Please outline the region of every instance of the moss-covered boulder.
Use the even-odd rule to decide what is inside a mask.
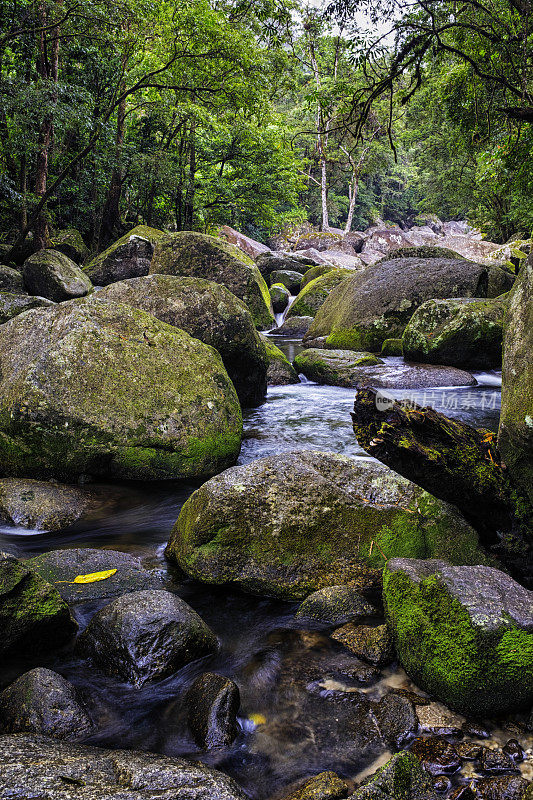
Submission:
[[[55,304],[46,298],[29,296],[28,294],[18,294],[0,291],[0,324],[3,324],[22,313],[28,310],[41,307],[51,307]]]
[[[417,246],[412,246],[402,247],[389,253],[377,263],[381,263],[389,260],[401,258],[442,258],[455,260],[460,259],[466,260],[462,255],[448,248],[444,247],[428,245],[421,245]]]
[[[21,272],[18,270],[0,263],[0,292],[7,292],[17,294],[24,294],[25,290]]]
[[[308,283],[300,292],[288,312],[286,316],[309,316],[314,317],[329,295],[331,291],[341,284],[346,279],[353,275],[353,270],[347,270],[339,268],[316,278]]]
[[[105,286],[114,282],[136,277],[148,275],[156,241],[165,235],[163,232],[148,226],[141,225],[135,227],[87,264],[83,269],[94,285]]]
[[[298,251],[308,249],[314,249],[320,252],[323,251],[337,248],[342,242],[343,234],[326,231],[308,231],[298,238],[294,245],[294,250]]]
[[[69,257],[58,251],[51,249],[44,249],[35,253],[24,262],[22,269],[24,284],[29,293],[33,295],[46,298],[55,302],[59,302],[85,296],[92,290],[92,283],[84,272]]]
[[[36,668],[25,673],[0,694],[0,727],[4,733],[33,732],[53,736],[58,738],[74,740],[89,735],[92,731],[92,722],[74,686],[57,673],[45,668]]]
[[[270,284],[271,286],[278,283],[286,287],[292,295],[296,295],[300,290],[301,282],[303,278],[303,272],[292,270],[275,270],[270,275]]]
[[[370,590],[379,586],[384,559],[395,556],[446,557],[457,563],[483,563],[484,557],[478,546],[477,534],[451,506],[436,499],[412,483],[380,464],[364,460],[354,460],[331,453],[296,451],[257,460],[247,465],[229,469],[205,483],[184,504],[166,550],[166,556],[193,578],[210,584],[233,585],[251,593],[290,599],[300,599],[321,588],[333,585],[348,585],[360,590]]]
[[[182,331],[155,319],[152,315],[126,305],[91,299],[28,312],[0,327],[0,464],[3,472],[14,476],[53,477],[71,482],[81,475],[137,479],[176,479],[211,474],[236,461],[240,448],[242,418],[237,395],[217,352]]]
[[[371,616],[378,615],[377,609],[365,598],[353,588],[343,585],[326,587],[310,594],[300,605],[295,614],[296,619],[312,620],[327,625],[339,625],[343,623],[356,621]]]
[[[332,264],[319,264],[321,265],[314,266],[309,269],[304,273],[301,284],[301,290],[305,288],[309,283],[317,278],[327,274],[339,268]]]
[[[265,346],[269,364],[267,375],[267,384],[273,386],[300,383],[298,374],[284,353],[266,336],[261,333],[261,337]]]
[[[56,250],[63,253],[73,261],[78,264],[83,264],[89,255],[89,250],[84,241],[79,231],[73,228],[59,231],[51,237],[51,247]]]
[[[455,710],[477,718],[532,706],[533,698],[533,592],[526,590],[505,573],[487,566],[455,566],[436,560],[393,559],[387,562],[384,577],[384,600],[387,619],[393,633],[396,649],[403,667],[418,686]]]
[[[307,348],[297,355],[294,361],[294,366],[298,373],[302,373],[307,378],[320,384],[353,387],[357,386],[361,374],[358,368],[363,366],[383,364],[382,360],[371,353],[357,352],[350,350],[330,350],[315,348]]]
[[[494,299],[481,299],[465,298],[427,301],[418,308],[409,322],[402,337],[404,357],[410,361],[456,366],[468,369],[497,369],[501,367],[502,359],[503,322],[507,304],[507,296]]]
[[[261,330],[275,326],[273,312],[267,285],[254,261],[237,247],[214,237],[194,232],[186,231],[172,234],[164,234],[156,243],[149,273],[154,273],[201,278],[225,285],[230,291],[245,302],[251,313],[257,328]]]
[[[522,268],[515,285],[509,296],[509,304],[505,320],[505,328],[503,354],[502,391],[502,403],[498,441],[498,446],[515,482],[529,495],[530,501],[533,505],[533,360],[531,356],[533,348],[533,257],[530,256]]]
[[[275,283],[270,287],[269,292],[274,313],[281,313],[287,308],[290,297],[290,291],[281,283]]]
[[[306,339],[327,336],[327,343],[329,347],[379,352],[384,340],[388,338],[400,338],[413,313],[424,301],[435,298],[462,297],[486,297],[488,289],[488,270],[486,266],[460,259],[426,258],[398,258],[371,265],[361,272],[357,272],[333,289],[317,313]]]
[[[0,629],[2,633],[0,640],[0,654],[33,653],[37,651],[48,650],[65,643],[71,638],[77,629],[77,625],[71,615],[68,607],[54,587],[16,558],[4,553],[0,553]]]
[[[382,343],[381,354],[383,356],[403,356],[403,343],[402,339],[390,338],[392,339],[387,339]]]
[[[382,767],[365,781],[352,796],[350,800],[436,800],[438,796],[433,789],[433,782],[431,776],[425,772],[418,758],[407,750],[395,755]]]
[[[168,275],[153,274],[114,283],[100,290],[95,297],[129,305],[149,313],[161,321],[180,329],[217,350],[234,385],[242,406],[250,406],[262,402],[266,392],[266,378],[268,363],[264,348],[248,308],[223,285],[198,278],[175,277]]]
[[[78,487],[29,479],[3,478],[0,481],[0,520],[5,524],[43,531],[58,531],[81,518],[91,508],[91,493]]]
[[[282,252],[271,251],[260,254],[256,259],[256,264],[262,275],[267,279],[273,271],[286,270],[301,272],[301,261],[295,258],[293,258],[291,254]]]
[[[276,335],[298,338],[304,337],[314,319],[310,316],[296,316],[294,317],[286,317],[281,326],[278,327],[275,331]]]

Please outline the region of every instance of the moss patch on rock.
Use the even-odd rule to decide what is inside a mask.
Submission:
[[[87,295],[92,290],[92,283],[84,272],[67,255],[52,249],[43,249],[35,253],[24,262],[22,269],[23,278],[25,286],[31,295],[47,298],[55,302],[59,302]]]
[[[285,355],[267,336],[260,334],[265,347],[268,360],[268,366],[267,379],[268,385],[286,385],[299,383],[298,374],[290,362]]]
[[[382,343],[381,354],[383,356],[403,356],[403,343],[402,339],[392,339],[387,339]]]
[[[306,284],[299,294],[287,313],[287,317],[300,316],[315,316],[319,308],[323,305],[331,291],[346,279],[353,275],[353,270],[337,269],[330,270],[325,274],[315,278]]]
[[[55,304],[46,298],[30,296],[27,294],[18,294],[2,291],[0,294],[0,324],[3,324],[26,311],[36,308],[43,307],[51,307]]]
[[[165,235],[162,231],[143,225],[138,225],[111,245],[87,264],[83,269],[95,285],[104,286],[117,281],[148,275],[156,241]]]
[[[360,372],[357,368],[363,366],[371,366],[383,363],[381,359],[370,353],[356,352],[349,350],[334,350],[314,348],[308,348],[297,355],[294,361],[294,367],[307,378],[321,384],[341,386],[350,388],[356,386],[360,379]]]

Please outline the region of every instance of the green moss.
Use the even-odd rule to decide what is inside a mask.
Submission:
[[[309,316],[314,317],[327,298],[330,292],[347,278],[353,276],[353,270],[335,269],[308,282],[301,290],[288,312],[286,317],[299,316]]]
[[[305,288],[307,284],[319,277],[329,273],[338,268],[333,265],[329,264],[323,264],[321,265],[313,266],[305,272],[302,281],[301,285],[301,289]]]
[[[389,338],[384,340],[382,344],[381,353],[382,356],[403,356],[403,344],[402,339]]]
[[[451,597],[438,575],[432,575],[416,584],[403,572],[390,572],[386,570],[384,576],[384,596],[387,618],[394,634],[402,664],[410,676],[422,689],[439,698],[455,709],[477,717],[498,708],[519,708],[530,703],[533,696],[533,635],[517,628],[510,623],[488,637],[473,627],[468,614],[457,599]]]

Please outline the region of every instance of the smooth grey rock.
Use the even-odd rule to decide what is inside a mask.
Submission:
[[[314,318],[305,316],[303,317],[290,317],[285,320],[282,325],[275,330],[276,335],[283,336],[290,336],[298,338],[302,337],[308,330]]]
[[[392,749],[397,750],[406,745],[410,739],[416,734],[418,727],[418,720],[413,703],[407,698],[389,691],[374,707],[373,712],[378,724],[379,729],[383,738]]]
[[[207,749],[231,745],[238,733],[237,714],[240,703],[240,694],[237,685],[230,679],[214,673],[204,673],[195,680],[188,691],[186,699],[188,710],[187,716],[189,728],[198,746]]]
[[[60,302],[87,295],[92,290],[92,283],[84,272],[79,268],[77,264],[61,252],[50,249],[44,249],[35,253],[24,262],[22,272],[25,286],[31,295],[47,298],[55,302]]]
[[[0,521],[10,525],[45,531],[59,531],[82,517],[89,509],[94,500],[90,492],[75,486],[28,479],[2,478],[0,482]]]

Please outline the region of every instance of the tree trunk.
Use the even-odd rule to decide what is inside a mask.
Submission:
[[[191,122],[190,131],[189,164],[189,172],[188,183],[185,198],[185,208],[184,221],[186,230],[193,230],[195,189],[196,157],[195,136],[195,123],[194,118]]]
[[[351,185],[349,187],[349,198],[350,200],[347,220],[345,225],[344,232],[346,234],[350,232],[352,226],[356,200],[358,193],[358,175],[354,174]]]
[[[126,96],[120,99],[117,110],[117,124],[115,142],[115,164],[113,169],[107,196],[102,215],[99,240],[99,249],[105,249],[113,239],[120,226],[120,205],[123,182],[123,174],[122,161],[125,132],[126,104]],[[125,91],[125,84],[121,83],[119,91],[122,96]]]
[[[533,541],[529,532],[533,513],[526,499],[512,482],[507,470],[501,462],[492,432],[477,429],[439,413],[430,407],[422,408],[412,403],[391,401],[374,389],[358,389],[352,416],[354,432],[360,444],[368,453],[439,498],[457,506],[466,518],[479,532],[483,543],[515,573],[529,582],[533,583]]]

